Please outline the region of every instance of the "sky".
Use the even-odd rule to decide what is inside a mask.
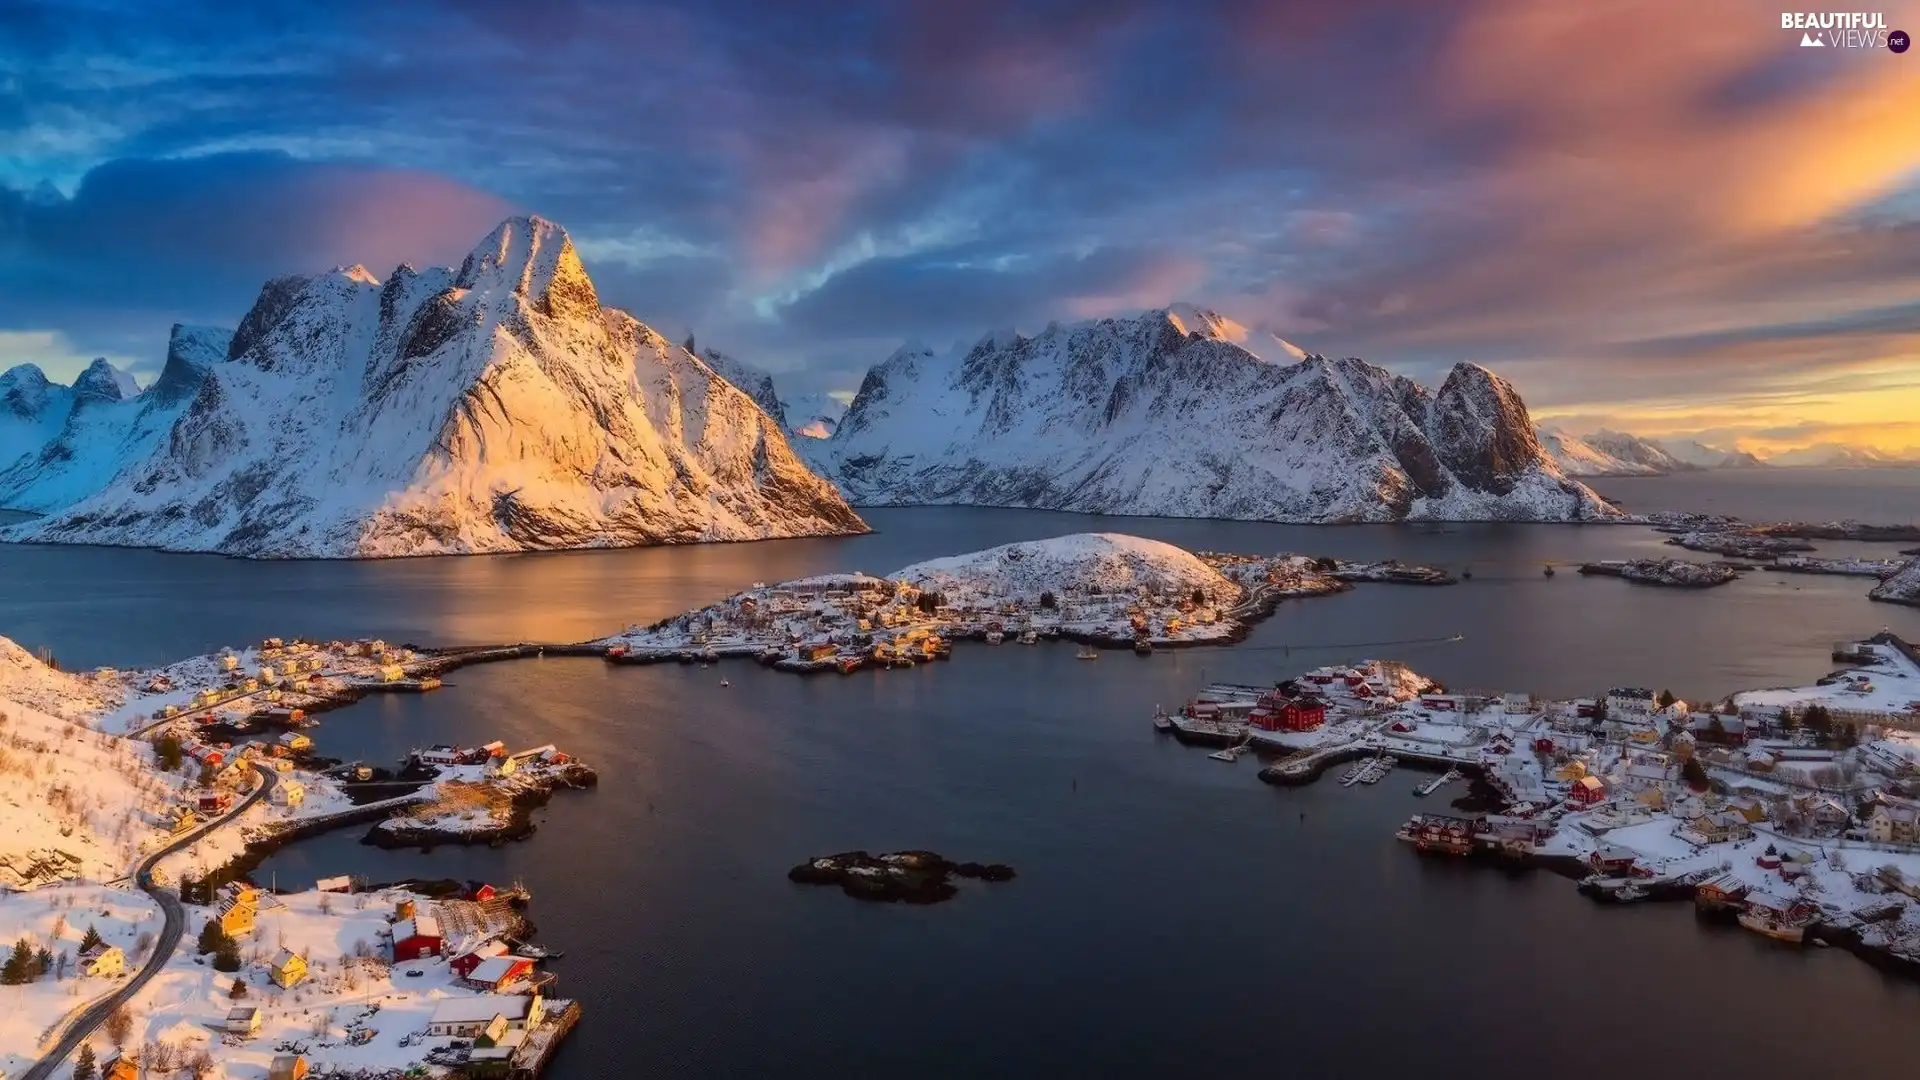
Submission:
[[[1466,359],[1508,375],[1540,419],[1580,432],[1603,426],[1768,451],[1830,440],[1920,451],[1920,50],[1802,46],[1774,4],[1734,0],[1448,0],[1033,0],[633,3],[497,0],[217,4],[11,1],[0,5],[0,367],[34,361],[64,380],[100,354],[152,377],[172,322],[236,324],[269,276],[361,263],[383,276],[398,263],[455,263],[504,215],[533,211],[567,226],[605,302],[771,370],[785,395],[854,389],[865,370],[910,337],[938,345],[1190,300],[1328,355],[1357,355],[1425,380]],[[1882,1],[1887,28],[1920,32],[1920,0]]]

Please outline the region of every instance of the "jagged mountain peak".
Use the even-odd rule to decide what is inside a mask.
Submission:
[[[75,380],[73,387],[76,403],[114,402],[133,397],[140,392],[132,374],[116,366],[104,357],[98,357]]]
[[[864,525],[832,488],[797,459],[778,423],[703,363],[625,313],[602,309],[564,230],[542,218],[503,221],[465,260],[460,270],[398,268],[383,285],[351,269],[270,280],[224,351],[236,362],[209,365],[197,392],[145,454],[114,463],[110,483],[47,507],[47,517],[8,529],[13,538],[155,546],[265,557],[357,557],[755,539],[864,532]]]
[[[596,293],[566,229],[536,214],[506,218],[466,256],[454,284],[463,289],[491,289],[503,287],[525,299],[542,313],[554,317],[583,317],[597,315],[600,306]]]
[[[55,384],[51,383],[36,363],[22,363],[9,368],[4,372],[0,372],[0,404],[21,415],[36,414],[43,408],[48,394]]]
[[[170,330],[168,351],[161,374],[146,393],[158,399],[178,400],[192,398],[210,367],[225,360],[234,332],[228,329],[175,323]]]

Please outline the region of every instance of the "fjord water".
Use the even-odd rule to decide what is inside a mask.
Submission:
[[[1407,558],[1474,570],[1457,588],[1364,586],[1340,597],[1287,603],[1241,647],[1075,661],[1072,646],[961,646],[950,664],[804,680],[751,666],[614,668],[591,659],[549,658],[463,669],[440,694],[373,699],[323,718],[319,747],[337,757],[387,760],[428,741],[558,743],[601,769],[599,790],[555,796],[531,841],[508,847],[389,853],[359,845],[357,831],[294,844],[261,867],[284,888],[333,873],[525,880],[543,940],[564,951],[559,988],[590,1007],[552,1074],[562,1080],[617,1076],[982,1076],[1227,1074],[1514,1076],[1620,1054],[1642,1075],[1848,1075],[1908,1061],[1920,986],[1883,977],[1844,953],[1782,950],[1745,933],[1700,927],[1684,907],[1599,908],[1544,873],[1511,877],[1411,855],[1390,838],[1406,813],[1436,806],[1409,794],[1418,774],[1400,771],[1376,788],[1274,790],[1256,782],[1252,762],[1226,765],[1153,736],[1146,717],[1208,680],[1264,681],[1328,661],[1394,655],[1455,685],[1571,695],[1630,681],[1701,697],[1822,674],[1831,641],[1888,627],[1920,637],[1920,610],[1868,603],[1865,580],[1758,574],[1701,594],[1540,572],[1542,564],[1673,551],[1644,528],[1528,526],[1313,528],[940,508],[869,511],[875,535],[847,540],[383,563],[260,563],[104,549],[0,547],[0,633],[52,648],[69,665],[150,663],[274,633],[383,636],[432,644],[582,639],[707,602],[751,582],[837,569],[891,570],[917,559],[1090,528],[1139,533],[1196,548]],[[912,846],[1017,866],[1013,884],[969,884],[955,902],[930,908],[872,906],[784,880],[786,867],[813,853]],[[1887,545],[1825,545],[1886,554]]]

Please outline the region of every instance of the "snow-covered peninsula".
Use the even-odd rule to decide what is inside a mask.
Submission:
[[[93,410],[0,481],[20,504],[49,514],[0,533],[8,539],[145,546],[259,557],[373,557],[755,539],[862,532],[866,527],[835,491],[795,456],[779,421],[701,360],[621,311],[602,307],[564,229],[535,216],[500,223],[456,269],[400,267],[382,281],[361,267],[270,281],[217,360],[209,337],[179,343],[180,373],[162,407],[161,384],[115,411]],[[54,401],[29,376],[9,374],[11,397],[42,400],[31,431],[44,431]],[[56,485],[42,458],[85,462],[63,467]]]
[[[1278,348],[1272,361],[1249,350],[1246,330],[1210,312],[1179,305],[1129,318],[1050,326],[1035,338],[1004,332],[944,355],[910,344],[870,371],[832,438],[801,447],[855,504],[979,504],[1107,513],[1328,523],[1409,520],[1603,521],[1616,515],[1603,499],[1565,475],[1541,447],[1524,404],[1511,385],[1479,365],[1457,364],[1436,392],[1361,360],[1299,359]]]

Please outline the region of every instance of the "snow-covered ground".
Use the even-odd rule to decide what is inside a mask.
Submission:
[[[930,560],[905,567],[887,576],[893,581],[905,581],[925,591],[938,592],[954,605],[1009,602],[1038,604],[1042,593],[1051,590],[1061,595],[1142,594],[1183,597],[1202,592],[1211,603],[1224,606],[1239,600],[1241,589],[1195,555],[1168,543],[1112,533],[1068,535],[1047,540],[1015,543],[968,554]]]
[[[72,884],[27,892],[0,891],[0,958],[24,938],[36,949],[45,948],[54,959],[54,970],[25,985],[0,985],[0,1076],[17,1076],[37,1059],[45,1036],[71,1015],[118,987],[126,975],[81,975],[77,968],[81,940],[91,928],[105,944],[122,950],[128,974],[148,955],[163,922],[158,907],[144,894],[130,889],[94,884]]]
[[[1861,645],[1874,659],[1840,678],[1823,685],[1744,691],[1734,696],[1735,703],[1744,713],[1750,710],[1766,716],[1784,707],[1800,711],[1813,704],[1821,704],[1837,715],[1871,714],[1908,727],[1920,727],[1920,666],[1893,645],[1869,644]]]

